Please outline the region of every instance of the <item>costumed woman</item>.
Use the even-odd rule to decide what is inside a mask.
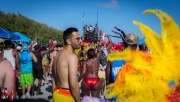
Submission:
[[[143,14],[154,14],[161,20],[162,33],[163,34],[159,35],[147,26],[139,22],[135,21],[133,23],[139,26],[146,39],[147,46],[152,53],[150,54],[138,51],[131,51],[132,47],[126,49],[122,52],[117,52],[108,55],[108,60],[112,61],[115,60],[125,60],[126,64],[122,67],[117,76],[116,80],[113,84],[109,85],[107,89],[107,94],[108,92],[107,98],[117,97],[117,102],[173,102],[180,102],[178,98],[180,97],[178,90],[179,80],[180,76],[179,71],[180,55],[179,50],[180,52],[180,36],[179,27],[171,17],[165,13],[160,10],[146,10]]]
[[[126,49],[122,52],[117,52],[108,55],[108,60],[125,60],[127,64],[122,67],[117,76],[116,81],[112,84],[108,86],[107,91],[108,93],[107,98],[117,97],[117,102],[180,102],[180,95],[179,80],[180,76],[179,71],[180,55],[179,50],[180,52],[180,36],[179,27],[173,19],[168,15],[160,10],[146,10],[143,14],[154,14],[160,19],[161,23],[162,31],[161,35],[159,35],[148,27],[139,22],[135,21],[134,20],[134,24],[138,25],[143,33],[146,39],[147,47],[151,50],[151,54],[146,53],[138,51],[132,51],[131,48]],[[82,102],[96,102],[100,102],[96,98],[84,97]]]
[[[90,48],[87,53],[88,59],[85,61],[83,63],[82,73],[80,75],[80,79],[78,80],[82,80],[81,84],[82,96],[90,96],[90,93],[92,97],[99,97],[100,92],[102,83],[101,83],[100,79],[98,75],[100,62],[101,52],[102,51],[101,48],[101,42],[102,38],[100,38],[100,42],[98,46],[98,48],[97,57],[94,49]],[[102,36],[102,31],[100,31],[100,36]]]

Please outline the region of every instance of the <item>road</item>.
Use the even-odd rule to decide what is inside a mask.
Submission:
[[[48,77],[48,83],[45,83],[43,79],[42,83],[41,90],[43,93],[42,95],[37,95],[39,96],[36,95],[30,97],[33,99],[42,98],[47,100],[51,102],[52,102],[52,97],[53,99],[52,94],[52,82],[51,77]],[[38,80],[36,78],[35,83],[35,95],[36,93],[36,92],[38,84]],[[79,85],[80,87],[80,82]],[[81,93],[81,90],[80,91]]]
[[[53,99],[52,94],[52,81],[50,75],[48,78],[48,83],[45,83],[44,79],[42,82],[41,91],[44,93],[41,95],[36,95],[38,85],[38,81],[36,78],[34,88],[35,95],[30,97],[33,99],[38,99],[39,98],[49,100],[47,101],[52,102],[52,97]],[[80,89],[80,93],[81,95],[79,96],[82,96],[81,91]],[[79,85],[80,86],[81,86],[80,82]],[[21,91],[20,89],[19,91]]]
[[[41,90],[43,93],[42,95],[37,95],[39,96],[36,95],[30,97],[34,99],[41,98],[51,101],[50,102],[52,101],[52,82],[51,77],[48,77],[48,83],[45,83],[43,79],[42,83]],[[38,84],[38,80],[36,78],[35,83],[35,95],[36,93],[36,92]]]

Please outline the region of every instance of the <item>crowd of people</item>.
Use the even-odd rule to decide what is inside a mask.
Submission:
[[[28,98],[30,100],[31,96],[35,95],[34,90],[34,83],[35,79],[38,79],[38,87],[36,94],[36,95],[40,95],[44,94],[41,91],[42,81],[44,78],[45,83],[49,83],[48,82],[47,78],[52,69],[52,67],[48,67],[53,63],[50,59],[50,52],[59,50],[63,47],[61,42],[54,41],[50,40],[48,46],[43,46],[35,41],[29,44],[23,43],[22,44],[18,43],[14,43],[9,39],[8,39],[4,41],[1,37],[0,41],[1,47],[0,45],[1,51],[1,66],[2,72],[1,77],[2,81],[0,87],[4,88],[8,88],[2,92],[2,98],[8,98],[13,99],[9,96],[14,96],[14,99],[19,99],[19,98],[23,99]],[[21,91],[22,95],[19,95],[18,90],[19,89],[23,90]]]
[[[92,39],[91,40],[93,39],[88,37],[88,33],[91,32],[89,33],[93,32],[96,37],[98,37],[98,33],[99,29],[98,31],[98,25],[96,24],[93,30],[92,25],[84,25],[83,30],[83,36],[84,40],[90,39],[88,40]]]
[[[162,38],[155,34],[147,27],[137,22],[133,22],[139,26],[147,39],[147,46],[138,44],[139,38],[136,34],[132,33],[125,35],[123,31],[121,38],[123,42],[121,43],[122,47],[114,49],[113,43],[110,36],[106,35],[101,29],[99,35],[100,37],[97,43],[91,42],[83,42],[77,28],[67,28],[63,33],[63,37],[64,43],[50,40],[48,46],[43,46],[34,41],[30,44],[22,43],[24,44],[19,44],[15,47],[10,39],[6,40],[0,39],[0,87],[2,87],[1,98],[9,98],[9,100],[16,99],[18,95],[17,91],[18,89],[16,83],[19,82],[22,92],[21,99],[30,99],[34,94],[34,80],[38,78],[38,87],[36,95],[41,95],[45,94],[41,91],[42,79],[48,84],[47,78],[49,74],[52,74],[52,86],[53,102],[93,102],[95,99],[106,102],[125,101],[130,102],[134,101],[143,102],[144,100],[150,102],[156,102],[162,100],[172,102],[179,102],[179,87],[175,88],[179,83],[179,77],[177,66],[179,57],[175,57],[178,52],[180,35],[174,35],[178,40],[169,39],[166,34],[172,33],[173,32],[166,33],[172,30],[171,28],[175,26],[175,23],[169,23],[167,30],[164,34]],[[169,16],[160,11],[158,11],[168,19],[166,22],[175,22]],[[160,69],[156,61],[158,61],[164,64],[164,69]],[[166,70],[171,67],[166,62],[172,63],[170,72]],[[159,45],[159,48],[154,47],[153,43]],[[157,14],[157,12],[149,10],[148,12]],[[172,53],[169,53],[168,48],[172,48]],[[109,39],[107,43],[103,40],[106,38]],[[161,71],[168,73],[168,75],[164,75]],[[167,56],[174,61],[167,60]],[[163,47],[164,53],[159,49]],[[150,36],[149,32],[155,35]],[[178,29],[176,33],[180,34]],[[167,54],[164,58],[163,54]],[[166,89],[163,91],[158,89]],[[174,86],[172,88],[168,86]],[[152,85],[156,83],[156,85]]]
[[[12,78],[7,80],[7,85],[5,82],[1,87],[7,88],[7,90],[12,91],[11,95],[7,93],[8,97],[14,96],[14,99],[30,99],[34,95],[44,95],[41,91],[42,79],[46,83],[48,83],[47,77],[52,73],[52,83],[53,101],[55,102],[64,101],[61,99],[68,100],[67,98],[64,98],[64,94],[71,96],[70,100],[75,100],[76,102],[80,102],[80,98],[85,96],[100,97],[104,99],[105,91],[105,86],[110,82],[109,76],[105,76],[110,74],[109,68],[110,70],[109,62],[107,61],[107,57],[108,53],[114,53],[113,47],[113,43],[110,37],[104,34],[102,30],[100,32],[100,38],[97,43],[91,42],[83,42],[76,28],[69,28],[63,33],[64,44],[64,48],[62,42],[59,42],[50,40],[48,45],[42,45],[33,40],[30,44],[23,43],[23,44],[18,43],[15,45],[10,39],[6,40],[1,39],[1,54],[2,60],[0,62],[9,63],[9,68],[13,73],[7,75],[11,76],[3,76],[3,78]],[[38,88],[36,94],[34,92],[34,79],[38,79]],[[18,95],[18,91],[19,87],[22,91],[22,95]],[[118,69],[112,69],[117,71],[113,73],[114,77],[117,75]],[[104,37],[108,39],[108,42],[104,43]],[[105,73],[106,66],[108,71]],[[4,67],[8,67],[8,64],[4,66]],[[80,95],[80,89],[82,94],[80,97]],[[63,94],[61,98],[59,94]],[[137,44],[138,39],[136,39]],[[9,85],[8,83],[13,83]],[[14,80],[14,83],[11,81]]]

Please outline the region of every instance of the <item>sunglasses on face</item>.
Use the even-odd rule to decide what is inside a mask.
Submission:
[[[76,40],[80,41],[81,39],[82,38],[79,37],[75,38]]]

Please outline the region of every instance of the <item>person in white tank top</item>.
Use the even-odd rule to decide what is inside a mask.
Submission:
[[[15,65],[15,59],[12,54],[13,53],[13,49],[9,49],[11,50],[4,50],[4,56],[3,57],[7,59],[7,60],[11,62],[13,69],[16,70]]]
[[[17,70],[19,73],[20,69],[18,68],[20,68],[19,64],[18,53],[16,49],[12,49],[12,44],[11,40],[5,40],[4,43],[5,44],[4,55],[3,57],[7,59],[7,60],[11,62],[12,65],[14,70],[16,70],[16,66],[17,66]]]

